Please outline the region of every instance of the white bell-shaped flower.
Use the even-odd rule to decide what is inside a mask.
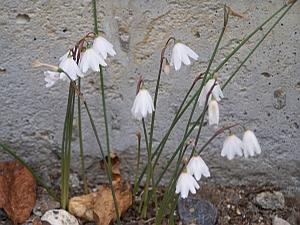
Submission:
[[[189,192],[191,192],[193,194],[195,194],[197,189],[199,189],[200,188],[197,182],[194,178],[193,176],[186,172],[182,172],[179,177],[176,184],[176,193],[178,194],[180,193],[181,198],[185,199],[186,198],[188,197]]]
[[[236,156],[242,156],[243,154],[242,150],[243,146],[243,142],[236,136],[232,134],[230,136],[225,139],[221,153],[221,156],[225,157],[225,156],[230,160],[231,160]]]
[[[250,156],[254,156],[256,154],[260,154],[261,152],[261,148],[259,143],[255,135],[252,131],[248,130],[244,133],[243,138],[243,147],[244,155],[247,159]]]
[[[194,176],[197,181],[199,181],[202,175],[206,177],[210,177],[210,174],[208,166],[206,164],[200,156],[193,156],[190,160],[188,164],[187,165],[187,173]]]
[[[131,110],[132,114],[137,120],[141,120],[142,118],[146,118],[148,114],[151,114],[154,110],[154,106],[151,95],[150,94],[146,89],[140,89],[138,93],[135,98],[133,106]]]
[[[99,64],[102,66],[107,66],[106,62],[104,60],[101,55],[97,54],[93,48],[88,48],[87,50],[82,53],[79,64],[79,67],[83,73],[86,73],[90,68],[92,71],[99,72],[100,70]]]
[[[178,71],[181,67],[181,63],[183,63],[186,65],[190,65],[191,63],[189,57],[195,60],[197,60],[199,56],[190,48],[187,46],[181,43],[176,43],[173,48],[171,56],[171,60],[170,65],[174,65],[176,71]]]
[[[44,74],[45,78],[44,79],[46,82],[46,88],[49,88],[53,86],[56,82],[57,81],[60,79],[60,73],[51,71],[45,71]]]
[[[82,77],[84,76],[81,71],[77,64],[76,63],[72,58],[73,57],[68,57],[64,59],[60,62],[59,67],[60,68],[70,77],[73,81],[77,79],[77,76]],[[64,79],[63,76],[60,78]]]
[[[219,121],[219,109],[218,102],[214,99],[209,102],[208,110],[209,124],[210,125],[217,125],[218,127]]]
[[[93,49],[99,54],[104,58],[102,59],[106,59],[108,54],[115,57],[116,53],[114,49],[112,44],[104,38],[100,36],[98,36],[98,37],[94,39],[93,45]]]
[[[204,106],[205,104],[206,98],[209,92],[213,86],[215,82],[215,80],[214,78],[209,80],[208,81],[203,88],[200,94],[199,99],[199,104],[200,106]],[[220,86],[217,82],[216,84],[212,90],[211,93],[208,98],[208,102],[210,102],[212,96],[214,97],[216,101],[220,101],[224,96]]]

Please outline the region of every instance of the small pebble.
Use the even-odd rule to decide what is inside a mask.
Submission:
[[[273,218],[272,225],[290,225],[290,223],[283,219],[276,216]]]
[[[72,215],[66,211],[62,209],[53,209],[55,210],[50,210],[45,213],[42,217],[41,220],[49,223],[52,225],[79,225],[79,224],[76,218]]]

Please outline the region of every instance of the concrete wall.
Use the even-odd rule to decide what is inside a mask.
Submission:
[[[132,118],[130,111],[135,95],[136,77],[140,74],[145,77],[146,85],[153,95],[158,70],[160,50],[169,36],[173,36],[192,47],[200,56],[199,60],[188,67],[184,66],[179,72],[172,71],[170,75],[163,75],[158,103],[155,136],[156,144],[166,130],[191,82],[198,73],[204,71],[222,26],[224,2],[245,15],[245,19],[231,18],[215,63],[219,62],[250,31],[283,5],[282,0],[264,1],[219,0],[215,1],[195,0],[167,1],[129,0],[98,1],[98,14],[100,28],[114,45],[118,55],[110,60],[105,71],[107,102],[110,115],[110,128],[113,148],[119,150],[128,171],[135,159],[135,133],[139,126]],[[86,33],[93,30],[91,0],[58,1],[42,0],[29,1],[5,0],[0,9],[1,38],[0,79],[0,136],[1,140],[14,146],[20,155],[28,161],[38,170],[50,171],[57,159],[61,140],[68,84],[61,81],[52,88],[46,90],[42,71],[31,67],[31,63],[35,59],[54,64],[58,64],[58,58]],[[299,191],[300,179],[300,137],[299,133],[300,119],[300,80],[299,75],[300,67],[299,54],[300,34],[299,21],[300,4],[296,3],[287,15],[271,33],[262,45],[245,65],[225,91],[226,99],[220,103],[221,117],[221,124],[226,125],[229,121],[247,123],[247,126],[255,131],[264,152],[256,158],[228,161],[220,156],[221,147],[225,136],[222,136],[203,153],[203,157],[211,169],[212,177],[211,181],[224,184],[241,184],[274,183],[292,192]],[[83,90],[99,128],[103,131],[103,123],[99,94],[99,80],[96,73],[85,78]],[[95,177],[98,172],[96,168],[99,152],[84,111],[84,143],[91,175]],[[231,73],[264,33],[264,29],[223,68],[219,74],[222,83]],[[165,157],[169,157],[179,141],[184,128],[184,123],[178,125],[176,131],[172,134],[165,150]],[[74,157],[78,156],[78,138],[75,122],[73,147]],[[200,141],[200,145],[213,133],[212,128],[206,126]],[[78,171],[78,160],[74,158],[73,162],[74,170]],[[7,155],[1,153],[0,159],[8,159]]]

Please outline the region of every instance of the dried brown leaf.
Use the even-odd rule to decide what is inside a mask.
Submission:
[[[15,224],[20,223],[24,223],[28,219],[35,204],[36,198],[36,183],[31,173],[22,165],[17,161],[10,161],[6,162],[0,162],[0,208],[4,209],[8,216],[13,222]]]
[[[69,204],[69,210],[71,214],[89,221],[95,221],[99,225],[107,225],[116,219],[116,215],[114,203],[110,186],[108,185],[101,185],[97,192],[86,195],[74,197],[70,199]],[[111,155],[112,168],[113,180],[113,184],[118,204],[119,213],[122,214],[132,205],[132,194],[130,184],[122,179],[120,171],[120,160],[118,156],[113,152]],[[101,165],[104,166],[104,162],[102,160]]]
[[[113,152],[110,155],[112,166],[112,178],[115,183],[115,181],[119,181],[121,180],[120,165],[120,160],[117,154]],[[101,162],[101,165],[102,169],[105,169],[105,165],[104,165],[105,163],[103,159]],[[108,158],[106,155],[105,159],[108,164]]]

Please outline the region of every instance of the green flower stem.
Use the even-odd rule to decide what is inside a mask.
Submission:
[[[118,204],[113,186],[111,173],[109,173],[109,168],[108,164],[105,159],[105,155],[102,147],[101,142],[99,138],[97,130],[93,119],[87,104],[85,100],[84,102],[83,102],[89,118],[94,134],[96,138],[97,143],[99,147],[102,158],[104,163],[105,169],[109,182],[110,187],[111,187],[114,204],[116,213],[117,219],[118,224],[121,224],[119,210]],[[108,159],[110,157],[109,155]]]
[[[178,120],[176,119],[181,117],[183,113],[181,115],[180,113],[182,108],[184,104],[191,92],[195,85],[198,80],[199,79],[195,80],[181,103],[181,104],[179,108],[176,113],[175,117],[173,120],[171,125],[166,134],[163,138],[161,142],[160,142],[158,146],[152,155],[151,159],[153,160],[157,153],[158,155],[159,153],[158,159],[161,153],[160,149],[164,147],[172,130],[175,126]],[[139,178],[138,183],[140,183],[146,171],[147,166],[146,168],[145,166]],[[157,160],[153,163],[154,168],[156,166]],[[183,111],[185,111],[184,109]]]
[[[82,128],[81,117],[81,100],[79,96],[77,99],[77,103],[78,121],[79,141],[80,155],[81,168],[80,169],[81,177],[83,181],[83,185],[84,193],[87,194],[89,193],[87,179],[85,169],[84,155],[83,146]],[[80,93],[81,89],[81,78],[78,78],[78,89]]]
[[[134,197],[136,193],[137,193],[139,185],[138,184],[138,175],[139,171],[140,159],[141,143],[141,136],[139,132],[137,135],[137,162],[135,174],[134,184],[133,195]]]
[[[187,127],[186,131],[182,140],[181,141],[180,145],[177,148],[173,154],[170,160],[168,161],[166,166],[160,175],[156,183],[158,185],[162,178],[165,173],[171,164],[178,152],[181,152],[181,150],[186,142],[187,139],[194,129],[198,123],[199,122],[200,122],[197,138],[199,138],[200,131],[201,131],[204,119],[205,111],[206,113],[208,106],[207,108],[209,97],[214,87],[214,84],[209,91],[206,97],[206,102],[205,100],[204,108],[202,112],[196,122],[197,123],[194,123],[191,129],[187,129],[190,127]],[[196,143],[194,143],[194,146],[192,151],[192,155],[193,155],[195,151],[195,147]],[[176,165],[180,164],[180,160],[179,162],[178,160]],[[182,157],[183,159],[183,154]]]
[[[224,25],[221,32],[215,47],[212,55],[209,61],[208,67],[207,68],[205,72],[204,78],[200,88],[202,92],[202,90],[204,86],[212,64],[215,57],[220,44],[226,29],[228,22],[228,12],[226,9],[226,7],[224,7]],[[195,142],[193,149],[193,153],[194,152],[198,142],[202,128],[204,119],[204,116],[202,116],[199,127],[198,132],[196,137]],[[197,105],[199,96],[201,92],[199,92],[195,100],[191,114],[189,120],[187,124],[186,131],[187,131],[190,125],[195,109]],[[205,111],[204,109],[203,114],[204,115],[206,111],[206,107],[209,96],[212,90],[215,85],[213,85],[213,86],[206,97]]]
[[[54,191],[54,190],[51,189],[41,177],[37,175],[29,165],[27,162],[26,162],[16,154],[16,152],[7,145],[3,143],[0,142],[0,145],[1,149],[13,157],[23,165],[32,175],[35,179],[38,185],[42,186],[52,198],[58,201],[59,201],[59,199]]]
[[[146,126],[144,118],[142,118],[143,131],[144,133],[146,145],[147,153],[148,156],[147,157],[148,161],[147,166],[147,175],[146,182],[143,195],[143,201],[140,203],[144,205],[143,206],[141,213],[142,218],[145,218],[147,214],[147,209],[148,203],[147,205],[149,192],[149,187],[151,180],[151,174],[152,170],[151,161],[151,155],[150,148],[148,140]]]
[[[207,77],[211,66],[214,59],[220,43],[223,37],[228,21],[227,10],[224,9],[224,25],[215,47],[212,55],[209,61],[209,63],[204,75],[204,77],[198,92],[197,93],[194,102],[192,110],[190,114],[189,119],[187,123],[184,135],[184,139],[186,139],[186,134],[187,134],[193,117],[198,101],[199,96],[204,86],[206,81],[206,77]],[[201,115],[203,115],[201,120],[197,136],[196,141],[193,148],[193,152],[196,150],[194,149],[197,144],[199,136],[201,131],[204,118],[205,110],[206,112],[206,107],[205,108],[204,106],[204,110]],[[172,159],[168,161],[167,165],[161,175],[160,175],[158,180],[160,181],[163,175],[172,162],[175,157],[176,156],[179,149],[177,148],[175,152],[171,158]],[[180,145],[182,149],[184,142],[187,140],[185,140],[180,144]],[[154,164],[157,163],[159,158],[158,156]],[[161,155],[162,150],[161,150],[158,155],[159,157]],[[207,101],[209,96],[209,94],[206,99]],[[209,93],[213,90],[211,89]],[[206,105],[207,103],[206,101],[205,107]]]
[[[74,110],[75,92],[74,88],[72,86],[72,82],[70,82],[68,100],[66,113],[64,126],[61,155],[61,167],[62,171],[61,184],[61,208],[66,209],[68,205],[69,193],[69,182],[70,168],[71,152],[72,130],[74,114]]]
[[[288,6],[286,4],[283,6],[278,10],[274,13],[266,20],[260,25],[252,32],[244,38],[243,39],[239,44],[239,45],[232,50],[225,58],[217,67],[217,68],[213,70],[212,75],[219,71],[238,50],[253,36],[259,31],[262,30],[263,26],[264,26],[277,15],[285,8]]]
[[[115,194],[115,192],[114,188],[112,184],[112,167],[110,150],[109,133],[107,115],[105,99],[104,87],[104,83],[102,66],[100,65],[99,64],[100,70],[100,76],[101,88],[102,102],[104,117],[105,124],[106,138],[107,151],[108,155],[108,160],[107,171],[111,186],[112,193],[117,217],[117,223],[120,225],[121,223],[120,219],[119,210]],[[93,0],[93,9],[94,27],[94,31],[97,36],[99,32],[98,28],[97,15],[97,9],[96,0]],[[89,112],[89,116],[92,123],[93,123],[92,117],[90,117],[90,113]],[[96,131],[95,126],[92,125],[94,132]],[[98,135],[95,134],[98,139]],[[88,108],[86,106],[87,110],[88,112]],[[96,141],[99,143],[101,142]],[[102,159],[104,159],[105,162],[105,158]],[[104,153],[103,156],[104,157]]]
[[[260,45],[264,40],[270,33],[273,29],[280,21],[286,14],[290,9],[296,1],[293,2],[293,3],[288,6],[288,7],[282,14],[269,29],[265,34],[259,41],[251,51],[245,58],[237,68],[232,74],[226,81],[222,87],[223,90],[233,78],[236,74],[246,62],[255,51]],[[283,6],[286,7],[286,6],[287,5]]]
[[[144,201],[144,205],[142,213],[142,216],[145,217],[147,212],[147,208],[149,200],[148,201],[150,181],[151,182],[152,180],[152,185],[154,185],[152,177],[153,172],[154,173],[153,169],[154,169],[151,164],[152,162],[152,148],[153,136],[155,119],[157,102],[160,79],[162,71],[163,64],[165,51],[170,41],[175,39],[172,37],[167,40],[167,41],[164,47],[161,52],[160,63],[160,64],[157,81],[155,90],[154,101],[154,109],[156,109],[152,112],[151,121],[150,132],[149,137],[148,156],[148,166],[147,164],[148,169],[146,183],[144,193],[145,198]],[[157,189],[153,186],[155,202],[156,204],[157,202],[155,190]],[[147,177],[150,176],[149,178]]]
[[[168,203],[170,202],[171,198],[174,194],[175,190],[176,182],[180,174],[184,167],[183,165],[181,168],[182,169],[179,169],[180,165],[180,163],[177,163],[176,168],[171,179],[170,180],[167,191],[166,192],[161,203],[161,206],[158,211],[156,216],[155,225],[160,225],[162,222],[163,217],[166,212],[168,207]],[[187,144],[184,149],[180,148],[179,160],[177,161],[181,162],[183,157],[184,156],[188,146]],[[170,213],[172,213],[171,211]],[[181,172],[178,172],[179,171]]]

